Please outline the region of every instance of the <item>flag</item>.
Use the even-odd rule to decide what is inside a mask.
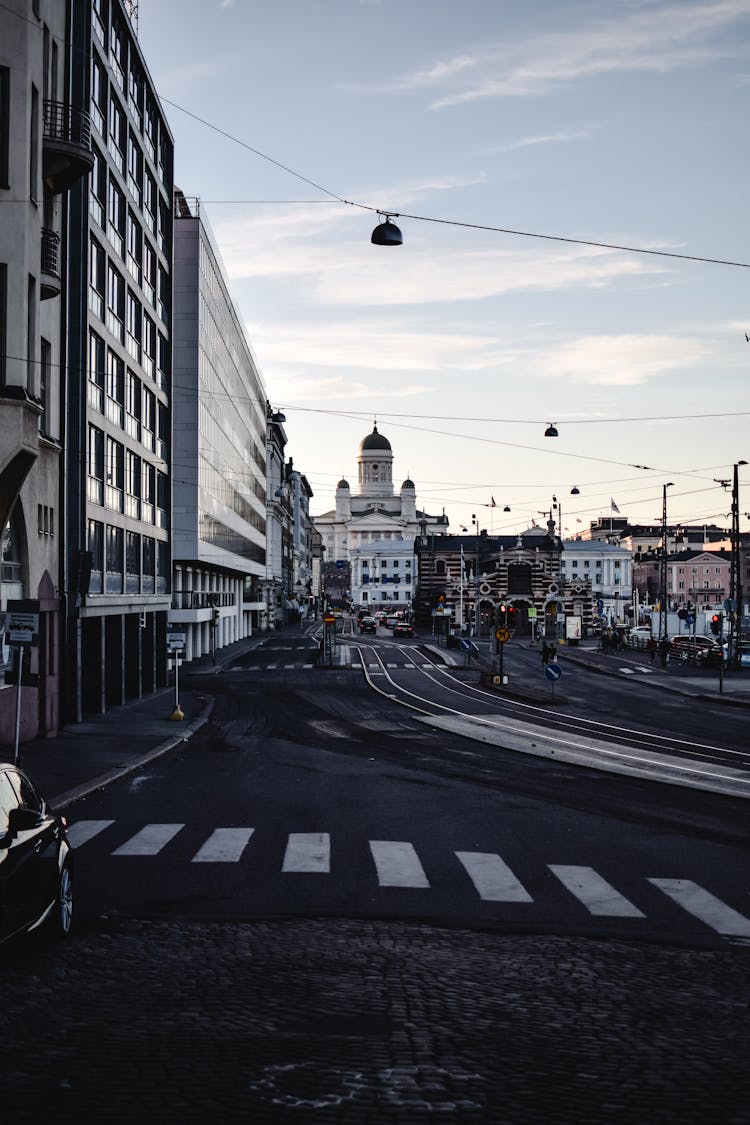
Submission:
[[[620,509],[619,508],[615,502],[614,499],[611,499],[611,509],[613,512],[620,513]]]
[[[496,507],[496,503],[494,497],[495,496],[491,497],[491,501],[489,506],[492,508]]]

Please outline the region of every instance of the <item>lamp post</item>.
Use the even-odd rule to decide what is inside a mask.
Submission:
[[[474,528],[476,553],[474,584],[475,602],[474,606],[475,628],[475,635],[478,641],[480,634],[480,617],[479,594],[479,577],[480,555],[479,528],[476,514],[472,514],[472,524]]]
[[[732,606],[730,620],[729,666],[739,670],[740,664],[740,645],[743,611],[743,594],[740,552],[739,505],[739,466],[748,464],[746,460],[741,460],[733,465],[731,516],[732,521],[730,542],[731,546],[730,595]]]
[[[660,631],[663,643],[668,643],[667,585],[667,563],[668,551],[667,528],[667,488],[673,486],[673,482],[669,482],[663,485],[662,535],[662,550],[660,564],[660,612],[661,616]]]

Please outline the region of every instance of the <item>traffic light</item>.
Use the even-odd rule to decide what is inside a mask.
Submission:
[[[723,622],[723,614],[713,614],[711,621],[711,630],[714,635],[720,636],[722,632]]]
[[[498,608],[498,624],[505,624],[507,620],[507,607],[505,603],[501,603]]]

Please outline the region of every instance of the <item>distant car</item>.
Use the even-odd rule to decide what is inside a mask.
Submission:
[[[400,619],[396,614],[392,615],[388,614],[390,615],[386,615],[384,623],[386,627],[392,629],[398,624]]]
[[[359,622],[360,633],[376,633],[377,628],[375,619],[371,617],[362,617]]]
[[[51,810],[27,775],[13,765],[0,763],[0,942],[45,924],[58,935],[66,935],[70,932],[73,915],[73,858],[65,818]]]
[[[414,637],[414,630],[412,624],[407,622],[399,621],[393,626],[393,633],[394,637]]]
[[[724,649],[719,643],[711,638],[699,636],[681,635],[672,638],[670,642],[670,652],[673,657],[702,664],[717,665],[725,659]]]
[[[627,643],[635,645],[637,647],[642,647],[653,636],[651,627],[647,626],[638,626],[631,629],[627,636]]]

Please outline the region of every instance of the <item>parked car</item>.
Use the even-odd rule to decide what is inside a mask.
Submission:
[[[47,923],[51,931],[64,936],[70,932],[73,916],[73,857],[65,818],[51,810],[28,776],[13,765],[0,763],[0,942]]]
[[[386,615],[384,623],[387,628],[392,629],[398,624],[400,619],[396,614],[390,614]]]
[[[375,619],[372,617],[362,617],[359,622],[360,633],[376,633],[377,628]]]
[[[650,626],[638,626],[631,629],[627,635],[627,643],[636,647],[644,647],[645,645],[652,636],[652,630]]]
[[[670,652],[672,657],[703,664],[719,664],[725,657],[724,648],[716,641],[711,638],[699,636],[681,635],[672,638],[670,642]]]
[[[398,621],[393,627],[393,633],[394,637],[414,637],[414,631],[412,623],[402,621]]]

